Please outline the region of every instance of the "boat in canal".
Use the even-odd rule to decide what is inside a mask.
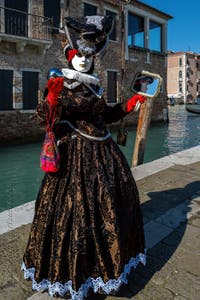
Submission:
[[[195,114],[199,114],[200,116],[200,104],[187,104],[186,107],[187,112]]]

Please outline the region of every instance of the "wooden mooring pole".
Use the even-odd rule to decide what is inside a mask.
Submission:
[[[145,151],[146,142],[148,129],[149,127],[153,105],[153,98],[148,98],[146,102],[141,105],[139,115],[137,129],[135,143],[132,161],[132,167],[138,166],[139,165],[143,163]]]

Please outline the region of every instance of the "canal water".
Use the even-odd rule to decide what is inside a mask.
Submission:
[[[32,144],[0,147],[0,162],[1,166],[0,181],[0,211],[6,210],[30,201],[35,200],[40,183],[44,174],[40,169],[39,164],[39,157],[41,149],[41,143]],[[200,115],[189,115],[183,106],[176,106],[172,107],[169,107],[169,124],[159,124],[151,125],[149,129],[144,160],[144,162],[149,162],[162,157],[196,146],[200,144]],[[132,156],[135,139],[136,128],[129,127],[127,145],[124,147],[119,146],[124,153],[130,165],[131,165]],[[112,136],[116,141],[116,131],[112,131]]]

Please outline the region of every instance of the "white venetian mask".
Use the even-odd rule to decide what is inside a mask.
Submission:
[[[88,55],[82,54],[78,52],[73,58],[71,61],[73,68],[77,71],[81,72],[85,72],[85,73],[89,71],[92,65],[93,61],[93,57],[92,55]]]

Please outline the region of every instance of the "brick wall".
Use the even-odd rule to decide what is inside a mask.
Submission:
[[[44,130],[40,129],[37,125],[36,127],[36,122],[33,117],[33,114],[23,112],[23,113],[18,110],[14,110],[16,111],[10,111],[0,112],[0,125],[1,129],[0,132],[0,145],[1,145],[9,143],[17,143],[15,142],[22,143],[31,142],[41,140],[44,136]]]
[[[25,46],[24,51],[20,53],[16,53],[16,48],[13,43],[5,42],[0,42],[0,68],[11,69],[14,71],[13,85],[14,107],[18,110],[7,112],[0,112],[0,121],[2,129],[0,135],[0,144],[13,139],[22,140],[34,138],[41,136],[42,131],[35,126],[35,122],[32,118],[33,112],[22,111],[22,69],[37,70],[39,73],[39,90],[38,94],[42,95],[47,80],[46,78],[48,70],[53,67],[61,68],[67,66],[66,60],[61,49],[59,35],[54,35],[51,47],[45,52],[41,51],[38,47],[31,45]],[[105,8],[117,12],[116,33],[116,41],[110,41],[106,53],[102,59],[95,58],[95,72],[99,74],[103,87],[106,89],[107,85],[107,71],[112,70],[117,72],[118,88],[120,88],[121,76],[121,44],[120,40],[121,34],[121,14],[119,1],[85,1],[98,6],[98,14],[102,15],[105,14]],[[134,49],[129,49],[130,60],[125,62],[125,80],[123,100],[129,99],[132,95],[130,87],[134,74],[142,69],[152,71],[161,75],[166,83],[166,75],[165,56]],[[166,90],[164,89],[155,100],[153,109],[152,118],[153,121],[163,121],[163,112],[167,107],[167,101]],[[70,16],[79,16],[83,15],[83,1],[77,0],[75,1],[70,1]],[[32,0],[32,13],[37,15],[43,15],[43,8],[42,1],[38,0]],[[137,123],[138,114],[131,114],[125,118],[127,123]],[[60,15],[64,16],[67,11],[63,11]],[[105,89],[105,100],[107,96]],[[119,90],[118,99],[120,94]]]

